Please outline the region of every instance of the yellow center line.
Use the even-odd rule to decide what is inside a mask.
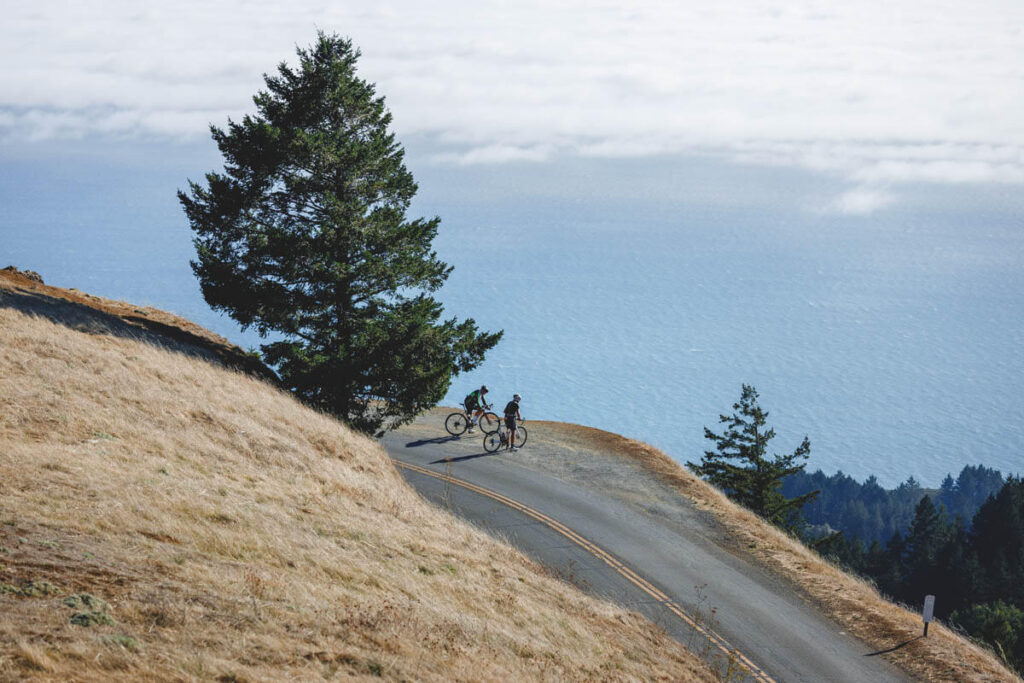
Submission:
[[[605,550],[549,516],[513,499],[475,484],[410,463],[394,460],[397,466],[457,485],[497,501],[537,520],[566,537],[604,562],[625,578],[662,604],[685,623],[703,635],[727,656],[736,658],[745,666],[756,680],[765,683],[775,683],[773,679],[742,653],[734,648],[719,634],[701,625],[680,606],[661,591]]]

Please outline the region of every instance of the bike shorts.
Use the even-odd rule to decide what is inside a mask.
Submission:
[[[505,416],[505,425],[510,431],[515,431],[516,427],[517,418],[513,416],[514,417]]]
[[[466,401],[464,404],[467,412],[472,412],[478,409],[478,404],[472,401]]]

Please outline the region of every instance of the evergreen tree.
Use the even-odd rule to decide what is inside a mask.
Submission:
[[[980,465],[972,466],[968,465],[963,468],[955,481],[948,473],[942,484],[936,500],[944,505],[950,517],[962,517],[969,521],[988,497],[997,493],[1005,485],[1001,472]]]
[[[940,592],[940,578],[936,566],[937,558],[949,539],[949,530],[942,511],[936,508],[928,496],[923,496],[916,509],[915,515],[905,540],[906,544],[905,559],[907,566],[907,575],[899,592],[904,599],[913,604],[921,603],[925,594]]]
[[[860,538],[867,544],[874,540],[885,542],[897,531],[904,534],[908,529],[920,500],[926,493],[912,477],[892,491],[883,489],[875,476],[869,476],[862,485],[841,471],[827,476],[820,470],[813,473],[798,472],[783,479],[782,493],[789,498],[819,489],[820,494],[802,509],[810,528],[816,531],[842,529],[849,538]],[[979,466],[965,466],[957,479],[946,476],[939,491],[932,496],[932,502],[945,508],[949,519],[960,517],[969,521],[989,496],[998,492],[1003,487],[1003,477],[998,471]]]
[[[983,573],[975,555],[970,551],[966,527],[963,519],[958,517],[949,528],[948,540],[936,555],[934,566],[934,594],[942,594],[942,602],[936,606],[936,616],[943,618],[952,611],[968,606],[980,592]]]
[[[975,516],[970,537],[971,543],[981,565],[986,568],[986,594],[979,601],[989,602],[998,599],[1010,600],[1019,607],[1024,608],[1024,480],[1011,476],[1004,486],[981,507]]]
[[[720,415],[720,422],[726,426],[723,434],[716,434],[705,426],[705,438],[715,442],[715,451],[706,451],[700,464],[690,462],[686,465],[695,473],[721,489],[731,498],[773,523],[791,530],[797,530],[801,523],[800,508],[819,493],[815,490],[790,499],[782,494],[781,487],[784,478],[803,471],[810,449],[809,439],[805,437],[799,447],[791,454],[769,456],[767,452],[768,444],[775,435],[774,429],[765,427],[768,414],[757,403],[758,394],[754,387],[743,384],[740,402],[733,405],[734,413],[730,416]]]
[[[442,306],[428,294],[440,288],[452,270],[431,249],[440,219],[408,219],[405,214],[418,187],[403,162],[404,151],[388,128],[392,118],[372,84],[356,76],[358,53],[349,40],[321,33],[311,49],[299,49],[297,69],[282,63],[254,99],[256,113],[211,132],[225,160],[225,172],[206,174],[206,188],[194,182],[179,197],[194,232],[198,258],[192,264],[207,302],[242,324],[277,339],[261,347],[267,362],[276,366],[285,384],[304,400],[369,433],[406,422],[444,397],[453,375],[476,367],[502,335],[479,332],[473,320],[441,320]]]
[[[888,566],[885,550],[878,540],[873,540],[867,550],[865,554],[862,566],[862,573],[868,577],[876,580],[883,575]]]
[[[944,505],[937,500],[951,496],[969,509],[978,495],[1003,478],[998,472],[981,467],[966,467],[957,480],[947,477],[933,502],[912,478],[890,493],[865,485],[859,494],[852,492],[858,503],[882,491],[891,510],[903,510],[909,501],[917,499],[905,538],[897,529],[884,549],[876,539],[866,550],[859,541],[838,530],[811,543],[820,553],[874,580],[882,592],[898,600],[919,606],[925,594],[937,595],[936,617],[949,619],[992,645],[1020,672],[1024,666],[1024,481],[1011,476],[975,513],[970,529],[961,515],[948,525]],[[824,479],[824,489],[843,490],[845,483],[841,475]],[[842,514],[855,518],[856,505],[847,504]],[[842,505],[837,497],[829,514],[834,517]],[[794,475],[795,482],[805,475]]]
[[[872,474],[867,478],[862,486],[860,495],[869,506],[879,505],[888,501],[889,497],[888,492],[880,485],[876,476]]]
[[[924,567],[933,564],[936,556],[946,540],[948,530],[942,511],[937,509],[929,497],[924,495],[920,501],[915,511],[915,515],[905,540],[906,544],[906,558],[911,567]]]
[[[897,530],[887,543],[880,563],[881,571],[873,577],[876,581],[881,591],[892,597],[902,598],[904,581],[907,569],[905,559],[906,544],[901,534]]]
[[[817,551],[825,559],[842,566],[854,572],[862,572],[867,562],[867,550],[861,540],[856,538],[848,538],[843,531],[839,531],[810,543],[810,547]]]

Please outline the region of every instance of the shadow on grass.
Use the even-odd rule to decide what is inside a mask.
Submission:
[[[0,308],[8,308],[42,318],[80,332],[125,338],[191,356],[215,361],[280,386],[280,382],[276,375],[258,360],[245,354],[241,349],[231,348],[178,327],[146,317],[140,309],[133,309],[137,314],[113,314],[82,303],[49,295],[42,292],[0,289]]]
[[[865,654],[864,656],[871,657],[893,652],[900,649],[909,644],[923,638],[923,635],[919,635],[887,649]]]

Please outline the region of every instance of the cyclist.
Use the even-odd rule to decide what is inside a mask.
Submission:
[[[507,450],[517,451],[518,447],[514,445],[517,433],[516,428],[517,420],[523,420],[519,411],[519,404],[522,398],[520,394],[516,393],[511,401],[506,405],[504,411],[505,423],[509,434],[506,447]]]
[[[465,397],[464,404],[469,421],[468,433],[473,433],[477,420],[485,411],[490,409],[490,405],[486,403],[484,396],[488,391],[487,385],[482,385],[479,390],[475,390]]]

